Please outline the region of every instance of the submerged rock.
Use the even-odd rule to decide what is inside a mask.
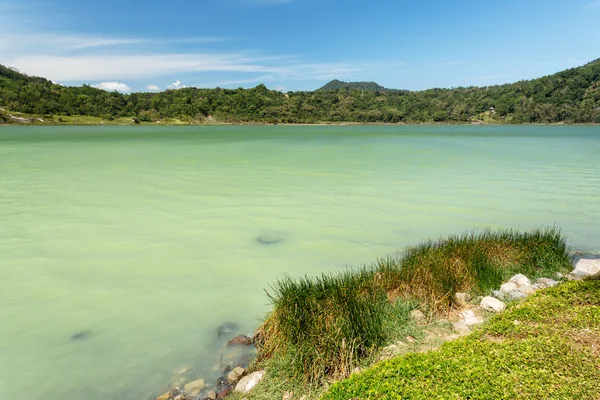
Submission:
[[[277,232],[265,232],[267,233],[262,233],[257,236],[256,239],[257,242],[266,245],[276,244],[284,241],[283,235],[281,233]]]
[[[70,338],[71,341],[76,341],[88,339],[91,334],[91,331],[89,330],[83,330],[85,331],[78,332],[72,335]]]
[[[240,328],[237,324],[230,322],[225,322],[223,323],[217,327],[217,336],[220,337],[227,334],[231,333]]]
[[[253,344],[253,339],[250,337],[246,335],[239,335],[228,341],[227,346],[249,346]]]
[[[184,386],[184,391],[188,394],[193,397],[197,396],[206,385],[203,379],[199,379],[197,380],[189,383]]]

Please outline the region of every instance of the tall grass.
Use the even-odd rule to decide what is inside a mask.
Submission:
[[[387,321],[394,313],[391,309],[404,301],[411,305],[417,300],[422,307],[436,313],[446,313],[454,307],[454,293],[461,291],[483,294],[499,286],[509,275],[519,272],[534,277],[568,269],[570,265],[569,250],[565,238],[557,227],[553,227],[525,233],[510,230],[473,232],[433,242],[429,241],[407,249],[401,257],[383,259],[369,267],[313,278],[294,279],[285,277],[273,285],[268,296],[274,306],[256,334],[260,357],[285,356],[291,363],[292,374],[307,383],[319,384],[329,379],[337,379],[347,376],[361,359],[369,356],[385,342]],[[407,304],[404,315],[411,310]]]

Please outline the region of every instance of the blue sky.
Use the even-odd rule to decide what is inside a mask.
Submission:
[[[314,90],[331,79],[375,81],[387,87],[416,90],[434,87],[483,86],[539,77],[600,58],[600,0],[505,0],[501,1],[447,0],[216,0],[143,0],[0,0],[0,62],[29,74],[43,76],[65,85],[93,84],[108,90],[133,91],[155,91],[187,86],[206,87],[253,87],[260,83],[279,90]]]

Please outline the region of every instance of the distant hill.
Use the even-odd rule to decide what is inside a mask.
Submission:
[[[323,91],[326,90],[353,89],[356,89],[372,91],[383,91],[388,90],[375,82],[346,82],[335,79],[331,81],[322,87],[317,90]]]
[[[129,117],[148,122],[171,118],[190,123],[200,123],[204,121],[287,123],[348,122],[373,123],[530,123],[600,123],[600,58],[579,67],[573,68],[540,78],[501,85],[482,87],[436,88],[419,91],[400,91],[386,89],[374,82],[347,82],[334,81],[315,91],[282,92],[270,90],[263,84],[251,89],[211,89],[187,88],[156,93],[137,93],[125,94],[104,91],[88,85],[73,87],[57,85],[46,79],[28,76],[8,67],[0,66],[0,123],[11,122],[10,113],[18,112],[32,115],[45,116],[44,120],[59,120],[50,116],[91,116],[109,120]]]

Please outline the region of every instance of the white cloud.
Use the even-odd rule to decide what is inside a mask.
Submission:
[[[92,86],[103,90],[110,91],[127,92],[131,92],[132,90],[130,87],[123,83],[118,82],[114,81],[116,82],[103,82],[99,84],[96,85],[92,85]]]
[[[149,85],[145,88],[148,90],[153,91],[160,91],[161,89],[161,88],[155,85]]]
[[[371,69],[371,66],[362,66],[358,64],[336,63],[302,63],[291,60],[287,57],[249,57],[244,54],[199,53],[201,54],[152,54],[130,55],[79,55],[67,56],[39,55],[15,58],[6,64],[15,67],[25,73],[63,82],[76,81],[113,80],[147,78],[159,76],[165,76],[176,73],[203,72],[226,72],[247,73],[265,75],[272,80],[280,79],[291,80],[327,80],[335,78],[349,78],[366,69]]]
[[[177,81],[167,87],[167,90],[175,90],[180,89],[188,87],[180,81],[178,79]]]

